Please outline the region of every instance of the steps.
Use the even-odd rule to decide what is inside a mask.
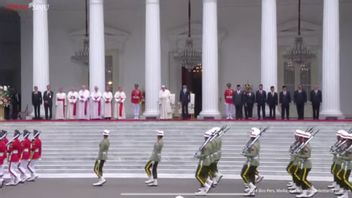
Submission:
[[[162,161],[159,166],[159,176],[164,177],[171,177],[193,178],[198,161],[192,157],[203,141],[203,132],[215,126],[228,125],[232,127],[223,138],[223,156],[219,168],[226,178],[240,178],[239,173],[246,158],[240,155],[243,146],[248,140],[248,132],[251,127],[271,127],[261,140],[261,164],[259,170],[267,179],[287,179],[286,167],[289,159],[288,148],[293,141],[293,134],[296,129],[305,129],[311,127],[315,127],[321,131],[311,143],[313,149],[312,154],[313,168],[309,177],[314,180],[331,180],[330,169],[332,155],[328,153],[330,146],[334,143],[336,130],[350,128],[352,123],[346,122],[265,122],[252,121],[247,122],[203,121],[131,121],[119,122],[111,121],[91,122],[84,121],[80,122],[6,122],[0,123],[0,129],[11,131],[15,129],[38,129],[42,131],[41,137],[43,142],[43,156],[37,168],[42,177],[93,177],[93,166],[98,150],[98,145],[102,137],[102,129],[111,129],[109,158],[105,167],[105,173],[110,177],[145,177],[144,166],[152,151],[153,145],[156,139],[155,130],[160,129],[165,131],[164,144],[162,155]]]

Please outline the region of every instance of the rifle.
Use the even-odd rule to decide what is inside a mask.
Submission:
[[[341,140],[337,141],[334,145],[331,146],[330,151],[332,154],[336,154],[337,153],[341,151],[339,150],[343,144],[344,145],[347,141],[348,140]]]
[[[248,152],[248,151],[260,138],[266,131],[269,127],[265,127],[267,128],[261,129],[261,130],[257,137],[253,140],[249,140],[246,144],[242,150],[242,155],[243,155]]]
[[[299,145],[301,146],[297,147],[293,152],[294,155],[295,153],[295,155],[299,153],[310,141],[314,138],[317,133],[319,133],[320,130],[316,130],[318,131],[315,131],[311,133],[313,135],[304,143]]]

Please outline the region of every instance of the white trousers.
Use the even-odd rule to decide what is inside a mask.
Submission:
[[[140,118],[139,117],[140,111],[140,104],[131,104],[133,105],[134,117],[136,119]]]
[[[232,117],[234,110],[234,105],[233,104],[225,103],[225,111],[227,119],[228,117]]]
[[[12,182],[16,182],[16,181],[20,180],[20,175],[18,169],[18,167],[19,163],[17,162],[10,162],[9,165],[9,171],[10,177]]]
[[[32,160],[28,163],[28,167],[27,165],[29,171],[31,175],[31,177],[36,176],[36,173],[35,166],[37,162],[37,160]]]
[[[24,178],[28,177],[28,175],[30,172],[28,168],[29,160],[22,160],[20,163],[18,168],[21,174],[21,177]]]
[[[5,173],[4,170],[4,166],[2,165],[0,165],[0,183],[2,181]]]

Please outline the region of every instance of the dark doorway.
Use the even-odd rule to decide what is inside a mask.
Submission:
[[[187,85],[190,91],[195,94],[195,112],[194,116],[195,118],[198,116],[202,109],[202,65],[198,65],[191,71],[187,70],[186,68],[182,67],[182,84],[183,84]]]

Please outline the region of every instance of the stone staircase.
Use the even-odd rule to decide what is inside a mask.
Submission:
[[[43,149],[43,156],[37,168],[42,177],[52,178],[69,177],[94,177],[92,169],[97,155],[99,142],[102,137],[101,132],[104,128],[111,130],[109,159],[105,167],[106,177],[145,177],[144,166],[150,155],[156,138],[154,130],[160,129],[165,131],[164,148],[162,155],[162,161],[159,166],[159,177],[176,178],[193,178],[198,161],[192,157],[203,141],[203,132],[214,126],[229,125],[232,129],[223,137],[223,156],[219,166],[226,178],[240,178],[239,174],[245,159],[240,153],[244,145],[248,140],[248,132],[251,127],[271,127],[261,140],[261,164],[259,170],[267,179],[289,179],[285,169],[289,159],[288,148],[293,141],[293,134],[296,129],[305,129],[311,127],[315,127],[321,131],[311,143],[313,149],[312,156],[313,168],[310,175],[311,180],[331,180],[330,169],[332,155],[329,152],[329,148],[334,142],[336,129],[349,129],[352,123],[346,122],[300,122],[296,121],[286,122],[263,122],[251,121],[247,122],[203,121],[124,121],[119,122],[111,121],[84,121],[80,122],[0,122],[0,129],[11,131],[15,129],[38,129],[42,131]]]

